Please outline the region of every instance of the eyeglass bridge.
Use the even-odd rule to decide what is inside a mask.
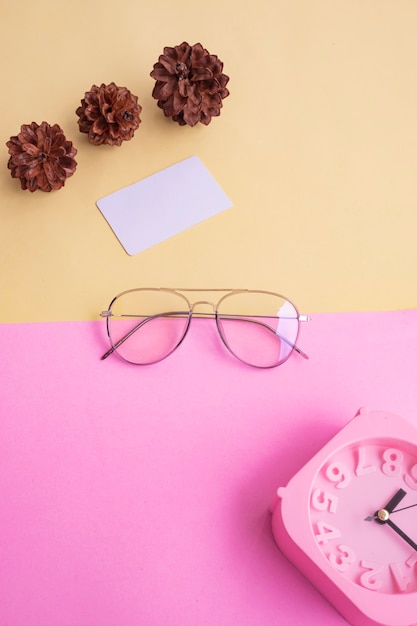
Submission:
[[[190,311],[192,315],[201,316],[208,315],[206,316],[211,317],[215,315],[217,309],[217,305],[213,302],[206,300],[199,300],[193,303],[192,303],[190,307]],[[195,309],[200,305],[206,305],[209,307],[211,307],[212,311],[206,312],[208,311],[202,311],[200,312]]]

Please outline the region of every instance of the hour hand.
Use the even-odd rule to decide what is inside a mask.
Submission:
[[[406,493],[401,487],[383,508],[378,510],[373,516],[369,516],[365,518],[365,521],[371,521],[375,519],[381,522],[385,522],[401,501],[406,495]]]
[[[384,510],[388,512],[388,514],[392,513],[394,510],[405,496],[406,496],[406,492],[402,489],[400,488],[396,493],[385,506],[382,510]]]

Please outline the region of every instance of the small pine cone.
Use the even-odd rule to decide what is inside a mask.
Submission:
[[[81,101],[81,105],[77,108],[76,113],[79,117],[78,123],[80,132],[87,133],[89,142],[96,145],[106,144],[120,146],[123,141],[132,139],[141,122],[140,115],[142,108],[138,102],[138,98],[125,87],[119,87],[113,82],[108,85],[103,84],[99,86],[93,85]]]
[[[20,132],[17,136],[13,136],[6,142],[10,156],[7,167],[11,170],[11,177],[20,179],[22,189],[33,192],[39,189],[46,192],[59,189],[64,186],[66,179],[74,174],[77,164],[74,158],[77,152],[71,141],[67,140],[62,130],[58,124],[50,125],[44,121],[39,125],[34,122],[28,125],[22,125]]]
[[[157,104],[164,112],[165,116],[170,117],[181,125],[195,126],[199,122],[208,125],[213,117],[220,115],[222,100],[230,94],[226,86],[230,78],[222,73],[223,64],[216,55],[212,55],[199,43],[192,45],[185,42],[175,47],[165,47],[150,75],[157,81],[151,95],[158,100]]]

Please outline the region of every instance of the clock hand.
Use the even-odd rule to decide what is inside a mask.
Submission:
[[[393,512],[394,510],[405,496],[407,494],[406,493],[401,487],[385,506],[382,510],[386,510],[389,514]]]
[[[395,513],[406,510],[410,508],[416,507],[417,505],[417,504],[412,504],[414,505],[409,505],[409,506],[398,509],[397,508],[394,512],[393,510],[392,513]]]
[[[406,492],[401,488],[400,488],[383,508],[378,511],[372,516],[368,516],[364,521],[371,521],[375,519],[379,519],[379,521],[385,521],[379,517],[380,512],[385,511],[388,517],[394,510],[405,496],[406,496]]]
[[[417,544],[408,537],[397,525],[393,523],[389,517],[387,519],[383,520],[381,520],[378,516],[378,521],[383,524],[387,524],[389,526],[403,539],[415,550],[417,551]],[[382,511],[378,512],[381,513]]]
[[[396,511],[396,508],[403,498],[405,497],[406,493],[403,489],[399,489],[384,507],[376,512],[374,516],[366,518],[366,520],[371,520],[375,519],[379,524],[386,524],[390,527],[415,550],[417,551],[417,544],[410,538],[390,519],[390,515]]]

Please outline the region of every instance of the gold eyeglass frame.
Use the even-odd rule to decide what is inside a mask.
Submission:
[[[228,344],[225,338],[219,323],[219,319],[224,319],[228,317],[232,319],[238,319],[245,316],[226,314],[218,315],[218,309],[223,300],[235,294],[262,294],[276,296],[289,303],[294,309],[296,316],[289,318],[301,322],[307,322],[311,320],[311,316],[300,314],[294,303],[284,296],[278,293],[266,290],[205,288],[201,289],[189,288],[162,288],[143,287],[123,291],[112,299],[108,308],[100,313],[100,316],[106,319],[106,328],[111,347],[101,358],[103,360],[107,358],[114,352],[125,361],[137,365],[150,365],[165,359],[179,347],[188,333],[193,317],[216,320],[216,327],[221,340],[227,349],[236,359],[253,367],[261,369],[268,369],[276,367],[286,362],[294,350],[302,357],[308,359],[308,355],[296,345],[299,333],[299,324],[294,343],[279,335],[280,340],[284,342],[292,348],[284,359],[275,364],[263,366],[248,362],[237,356]],[[162,357],[148,363],[136,363],[127,359],[117,352],[117,348],[121,345],[147,322],[163,315],[168,316],[186,316],[188,320],[182,335],[175,347]],[[164,292],[174,294],[181,297],[188,306],[188,310],[166,312],[149,316],[140,320],[128,333],[113,343],[110,330],[110,318],[119,316],[112,313],[112,308],[115,302],[124,295],[139,291],[153,292]],[[192,302],[184,293],[206,294],[211,293],[221,293],[225,294],[216,302],[202,298]],[[276,334],[274,330],[261,319],[272,316],[256,316],[251,315],[250,319],[244,320],[260,324]],[[200,312],[195,310],[197,306],[202,305],[210,307],[211,311]],[[254,319],[254,317],[259,318],[259,321]]]

